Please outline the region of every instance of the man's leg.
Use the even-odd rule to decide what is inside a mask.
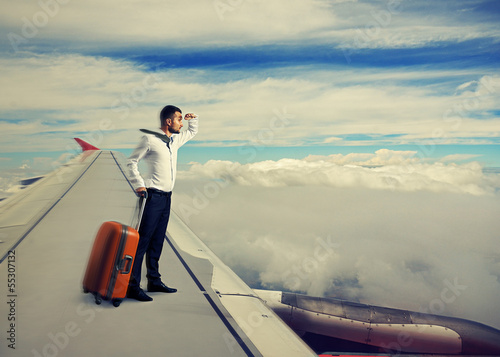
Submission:
[[[166,230],[168,223],[170,214],[171,202],[171,192],[164,196],[166,200],[165,206],[155,230],[151,237],[150,241],[149,246],[146,252],[146,256],[147,276],[148,280],[151,284],[160,283],[159,262],[165,237]]]
[[[141,271],[144,255],[150,245],[151,239],[154,233],[163,213],[165,205],[165,197],[148,191],[148,196],[141,223],[139,230],[140,237],[134,261],[130,279],[129,288],[136,289],[140,288],[141,275]]]

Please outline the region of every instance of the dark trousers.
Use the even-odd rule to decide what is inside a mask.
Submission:
[[[171,198],[172,192],[163,192],[151,189],[148,189],[148,195],[141,224],[139,230],[140,236],[136,256],[134,261],[130,280],[129,287],[134,288],[140,287],[141,275],[141,271],[144,255],[146,255],[147,277],[149,281],[154,282],[160,281],[159,264],[159,259],[161,254],[167,226],[170,214]]]

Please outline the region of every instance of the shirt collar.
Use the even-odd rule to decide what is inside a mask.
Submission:
[[[159,133],[167,136],[168,137],[168,135],[166,135],[166,133],[162,130],[160,129],[162,128],[157,128],[155,131]],[[169,139],[170,139],[170,142],[172,142],[176,134],[172,134]]]

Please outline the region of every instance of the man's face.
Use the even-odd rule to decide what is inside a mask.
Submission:
[[[182,114],[179,112],[175,112],[172,119],[167,119],[167,123],[168,127],[167,128],[170,133],[175,134],[173,133],[178,134],[183,126],[182,121]]]

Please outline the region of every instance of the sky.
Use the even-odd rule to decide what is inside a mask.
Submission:
[[[140,138],[139,128],[157,128],[159,112],[164,105],[173,104],[200,115],[200,133],[179,153],[179,172],[174,208],[200,236],[252,286],[299,291],[320,296],[336,296],[367,303],[418,310],[422,308],[468,318],[500,327],[500,318],[487,311],[499,311],[500,277],[499,225],[500,109],[500,4],[496,1],[460,0],[396,0],[378,1],[334,0],[247,0],[139,1],[1,0],[0,25],[0,130],[0,197],[18,191],[17,180],[51,171],[79,152],[71,138],[80,137],[103,149],[114,149],[128,156]],[[455,300],[444,304],[442,291],[455,283]]]

